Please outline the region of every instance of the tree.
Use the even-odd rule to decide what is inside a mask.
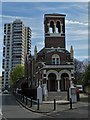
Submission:
[[[16,85],[16,82],[22,77],[24,76],[24,66],[22,64],[18,64],[16,67],[11,70],[10,78],[10,82],[13,87],[17,86]]]
[[[89,64],[83,76],[83,78],[82,81],[83,79],[83,84],[86,85],[90,85],[90,64]]]
[[[83,62],[80,61],[76,59],[74,59],[74,63],[75,71],[74,77],[75,75],[75,80],[78,82],[82,74],[82,68]]]
[[[75,80],[76,80],[78,84],[83,84],[83,81],[82,81],[84,74],[87,69],[88,64],[85,63],[85,61],[80,61],[76,59],[74,59],[75,72],[74,77],[75,75]]]

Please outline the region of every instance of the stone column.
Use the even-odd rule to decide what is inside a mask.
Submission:
[[[60,24],[60,29],[62,34],[63,33],[62,28],[63,24]]]
[[[73,86],[72,77],[70,80],[70,87],[72,87]]]
[[[56,23],[54,23],[54,33],[56,33]]]
[[[60,80],[58,80],[58,87],[57,91],[60,92]]]
[[[43,84],[43,94],[44,100],[47,100],[48,95],[47,84]]]
[[[46,78],[46,83],[47,93],[48,91],[48,80]]]
[[[48,28],[48,33],[50,33],[50,23],[47,24]]]
[[[37,99],[39,99],[39,102],[42,103],[43,99],[43,95],[42,97],[43,93],[42,95],[42,89],[40,85],[39,85],[37,89]]]

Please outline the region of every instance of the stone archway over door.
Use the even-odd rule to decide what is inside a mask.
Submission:
[[[71,77],[71,72],[69,70],[63,69],[65,70],[61,70],[59,73],[60,85],[61,90],[63,91],[67,90],[68,86],[69,88]],[[66,78],[66,82],[65,80]],[[66,85],[67,83],[67,87]]]
[[[56,74],[52,73],[51,72],[48,76],[48,90],[51,91],[56,91],[57,89],[57,83],[56,78]]]
[[[69,75],[66,73],[62,73],[61,78],[61,82],[60,80],[61,84],[60,83],[61,87],[60,85],[61,91],[66,91],[69,87],[70,83],[69,79]]]

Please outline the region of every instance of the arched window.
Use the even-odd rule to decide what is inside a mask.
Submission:
[[[60,59],[59,55],[55,54],[52,56],[52,64],[60,64]]]
[[[52,20],[50,23],[50,29],[49,27],[50,31],[49,29],[50,33],[54,33],[54,22]]]

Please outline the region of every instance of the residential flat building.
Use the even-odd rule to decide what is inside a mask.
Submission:
[[[17,64],[24,64],[25,60],[25,56],[26,54],[30,54],[31,50],[30,52],[31,46],[31,30],[28,26],[27,28],[20,19],[16,19],[13,23],[8,23],[4,24],[4,35],[3,46],[4,44],[3,49],[3,58],[2,69],[3,67],[2,76],[2,86],[3,88],[8,87],[10,78],[10,73],[13,67],[14,69]]]

